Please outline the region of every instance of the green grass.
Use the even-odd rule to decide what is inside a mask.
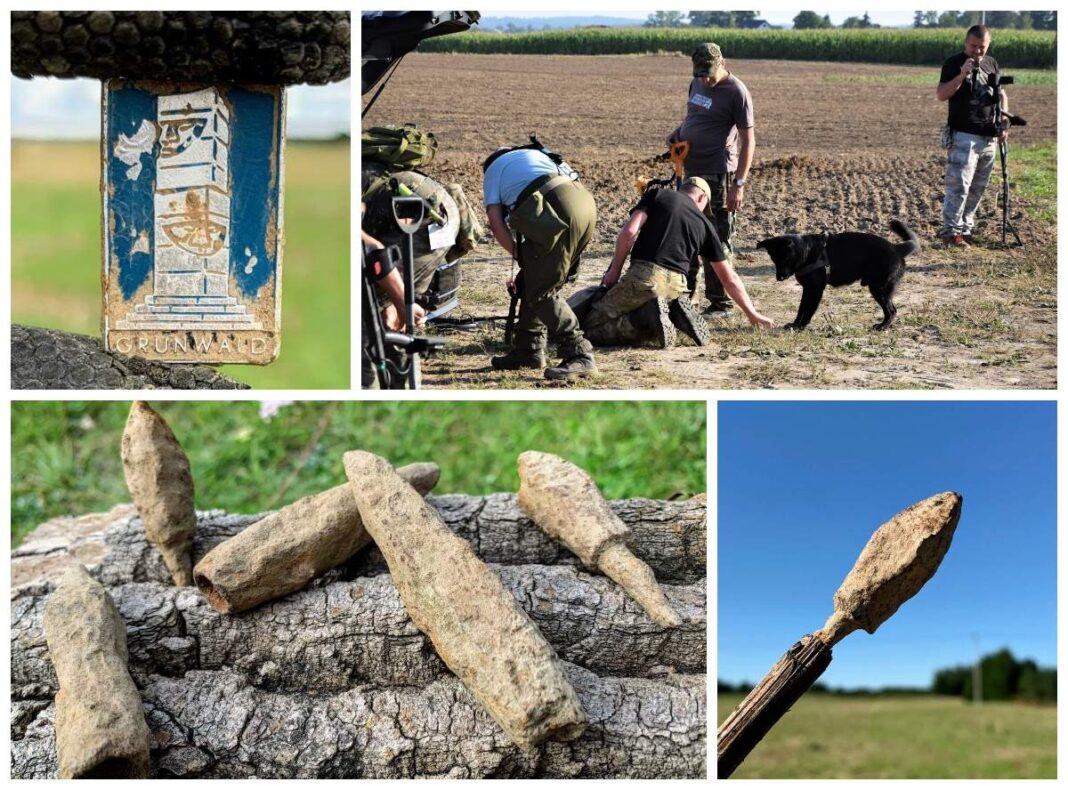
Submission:
[[[860,74],[823,74],[823,81],[831,83],[851,83],[881,85],[913,85],[933,88],[938,76],[932,80],[931,72],[927,69],[917,70],[904,73],[897,71],[892,73]],[[1036,86],[1054,86],[1058,83],[1056,70],[1016,69],[1011,72],[1016,78],[1015,85]],[[1012,89],[1006,87],[1006,94]]]
[[[678,52],[689,56],[698,43],[714,40],[730,59],[770,59],[939,65],[947,58],[961,50],[965,29],[842,29],[820,30],[757,30],[690,28],[643,28],[587,28],[521,33],[499,33],[477,32],[428,39],[420,43],[419,50],[425,52],[598,55]],[[1051,68],[1055,67],[1056,33],[1051,31],[996,30],[991,52],[999,61],[1017,68]]]
[[[787,713],[734,773],[733,778],[1056,778],[1056,707],[1010,703],[987,703],[977,708],[955,698],[927,696],[851,698],[808,693]],[[718,719],[721,723],[742,697],[736,694],[718,695]]]
[[[348,143],[288,142],[286,154],[282,302],[282,352],[276,361],[269,366],[223,366],[224,373],[258,388],[349,389],[350,319],[349,294],[350,252],[350,172]],[[101,207],[99,189],[99,146],[90,142],[47,143],[14,140],[12,144],[12,321],[100,336]]]
[[[1024,148],[1011,146],[1011,132],[1008,152],[1008,162],[1009,180],[1015,195],[1029,200],[1027,211],[1035,219],[1055,224],[1057,213],[1057,166],[1056,145],[1052,145]]]
[[[395,465],[432,459],[442,467],[438,493],[482,494],[517,490],[516,455],[533,448],[559,454],[587,469],[608,498],[646,497],[662,498],[705,491],[705,404],[701,402],[320,402],[303,402],[284,408],[268,423],[258,417],[259,402],[202,402],[152,403],[169,422],[192,461],[198,508],[222,508],[232,512],[256,513],[345,482],[340,456],[349,449],[365,449],[388,457]],[[12,545],[17,545],[38,523],[56,516],[105,510],[128,500],[119,455],[120,439],[129,406],[123,402],[15,402],[12,407]]]

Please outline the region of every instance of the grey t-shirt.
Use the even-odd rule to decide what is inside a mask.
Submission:
[[[745,85],[733,75],[729,76],[711,88],[706,88],[699,78],[694,78],[690,84],[686,118],[671,136],[678,141],[689,141],[690,147],[685,164],[686,175],[697,175],[734,172],[738,162],[738,130],[755,126],[751,95]]]

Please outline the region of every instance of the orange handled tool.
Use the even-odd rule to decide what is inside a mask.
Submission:
[[[690,145],[688,141],[679,141],[671,144],[669,149],[670,157],[675,172],[676,180],[676,189],[681,187],[684,174],[684,163],[688,155],[690,149]]]

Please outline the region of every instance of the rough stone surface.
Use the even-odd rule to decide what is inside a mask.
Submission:
[[[108,586],[127,625],[131,673],[141,689],[153,735],[153,776],[400,777],[404,776],[703,777],[705,773],[705,588],[702,570],[681,547],[703,544],[704,498],[678,502],[631,500],[611,504],[633,531],[637,546],[660,557],[661,569],[688,583],[666,588],[671,604],[686,620],[678,629],[657,627],[608,580],[581,572],[573,558],[522,518],[512,494],[429,497],[452,529],[506,564],[492,567],[562,658],[590,722],[581,738],[565,743],[548,741],[529,755],[516,747],[436,656],[428,639],[411,622],[374,546],[312,582],[310,587],[237,616],[220,615],[192,588],[175,589],[157,552],[149,545],[132,506],[122,504],[109,513],[57,519],[39,526],[12,555],[12,752],[15,777],[55,777],[53,696],[56,682],[42,637],[41,612],[60,568],[77,556]],[[211,511],[200,513],[194,558],[261,519]],[[517,521],[542,542],[517,546],[511,537]]]
[[[126,483],[149,540],[159,551],[177,587],[193,585],[191,552],[196,532],[197,519],[194,503],[194,486],[188,458],[166,421],[144,401],[133,401],[121,441],[121,453]]]
[[[12,324],[11,349],[11,370],[12,388],[18,389],[248,389],[247,385],[229,378],[206,366],[151,362],[105,350],[100,339],[56,330]]]
[[[817,636],[832,645],[858,627],[871,634],[906,601],[918,592],[937,570],[950,544],[961,513],[962,497],[955,492],[944,492],[918,502],[895,516],[876,530],[860,554],[854,566],[834,596],[835,612]]]
[[[198,562],[194,570],[196,584],[212,606],[222,613],[240,612],[303,588],[314,578],[346,561],[372,541],[365,529],[348,484],[343,484],[316,495],[305,497],[269,515],[216,547]],[[435,463],[405,465],[396,471],[424,496],[436,485],[441,471]]]
[[[282,84],[322,84],[350,77],[350,16],[347,11],[255,12],[174,11],[12,12],[11,18],[12,73],[18,77],[46,76],[143,79],[173,82],[240,82]]]
[[[366,529],[384,555],[406,610],[418,629],[429,636],[441,660],[454,672],[517,745],[527,750],[549,739],[569,740],[581,734],[587,719],[552,647],[491,570],[478,557],[469,544],[450,531],[433,508],[382,458],[360,450],[344,454],[345,469]]]
[[[57,778],[135,778],[147,776],[149,762],[149,735],[138,691],[127,669],[128,658],[124,624],[107,592],[79,565],[70,565],[45,605],[42,619],[48,654],[57,679],[54,707],[54,737],[58,753]]]
[[[519,505],[543,531],[568,546],[589,568],[597,568],[615,581],[643,607],[655,623],[668,626],[677,625],[682,621],[671,608],[657,583],[653,571],[625,545],[630,534],[622,520],[613,512],[590,476],[576,465],[558,456],[534,451],[526,451],[517,458],[521,484],[518,496]]]

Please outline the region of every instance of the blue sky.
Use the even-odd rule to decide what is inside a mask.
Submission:
[[[973,661],[976,636],[983,654],[1007,646],[1019,657],[1032,657],[1042,665],[1056,664],[1056,428],[1054,404],[1038,402],[799,402],[721,403],[718,411],[719,454],[718,469],[719,679],[756,682],[800,636],[818,630],[833,610],[832,596],[876,527],[907,506],[939,491],[956,490],[964,496],[962,516],[948,553],[935,577],[873,635],[855,631],[834,648],[834,660],[821,680],[832,686],[928,685],[935,669]]]
[[[12,77],[12,136],[18,138],[73,139],[100,139],[100,100],[101,84],[99,80],[82,79],[66,80],[42,78],[27,80]],[[298,86],[287,89],[287,134],[290,139],[333,137],[350,129],[350,80],[322,86]]]

